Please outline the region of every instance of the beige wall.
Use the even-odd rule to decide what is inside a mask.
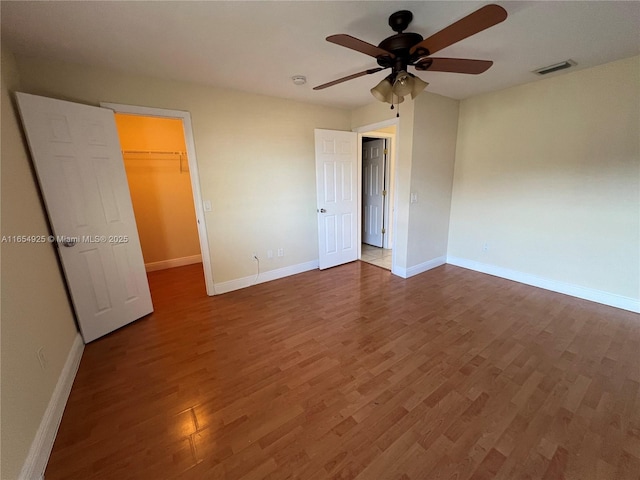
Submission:
[[[146,264],[171,260],[200,255],[200,249],[191,183],[186,156],[182,159],[182,168],[179,155],[153,155],[128,153],[124,155],[124,162],[144,260]],[[133,115],[115,114],[121,148],[126,151],[141,152],[149,151],[158,152],[186,152],[186,147],[181,119],[173,119]]]
[[[415,101],[411,180],[411,192],[417,194],[418,202],[410,205],[407,266],[411,267],[439,258],[446,257],[457,133],[459,101],[424,91]]]
[[[640,105],[640,56],[465,100],[461,102],[448,255],[635,299],[639,298],[639,259]]]
[[[25,92],[97,105],[101,101],[189,111],[191,115],[203,198],[211,200],[214,211],[205,214],[211,253],[214,281],[218,283],[250,276],[257,272],[252,252],[260,254],[262,271],[296,265],[318,259],[315,186],[314,128],[348,130],[350,116],[348,111],[275,98],[179,82],[127,75],[113,71],[18,57],[17,62]],[[284,248],[285,257],[266,260],[266,251]]]
[[[0,477],[4,479],[17,479],[77,333],[72,313],[52,243],[25,244],[2,243],[1,300],[1,449],[2,469]],[[48,235],[49,231],[36,184],[22,138],[10,93],[19,89],[20,82],[12,55],[3,49],[1,71],[2,76],[1,99],[1,163],[2,175],[1,198],[1,232],[2,236],[19,235]],[[36,351],[42,347],[48,361],[46,370],[41,370]]]

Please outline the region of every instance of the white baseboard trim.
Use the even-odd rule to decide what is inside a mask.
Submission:
[[[146,263],[145,266],[146,271],[149,272],[166,269],[198,263],[202,263],[202,255],[196,255],[171,259],[155,262]]]
[[[611,293],[599,290],[549,279],[517,271],[482,263],[475,261],[456,257],[448,256],[446,263],[457,266],[537,287],[587,300],[630,311],[640,313],[640,300]]]
[[[26,480],[43,479],[46,466],[48,462],[69,395],[83,354],[84,344],[81,335],[77,333],[48,405],[35,436],[20,474],[19,480]]]
[[[400,267],[392,269],[392,273],[406,279],[445,264],[446,262],[446,256],[441,256],[408,268],[400,268]]]
[[[253,285],[270,281],[311,270],[317,269],[319,265],[318,259],[313,261],[267,271],[261,272],[258,276],[254,275],[215,284],[215,294],[221,294],[248,287]]]

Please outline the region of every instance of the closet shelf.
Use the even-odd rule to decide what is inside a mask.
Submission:
[[[170,155],[187,156],[186,152],[182,151],[153,151],[131,150],[122,150],[122,155],[151,155],[149,156],[158,155]]]
[[[121,150],[123,158],[129,160],[151,160],[155,159],[160,160],[178,160],[180,172],[188,172],[189,170],[187,158],[187,153],[183,151],[153,151],[131,150]]]

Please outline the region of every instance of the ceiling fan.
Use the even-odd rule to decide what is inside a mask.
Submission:
[[[418,77],[407,71],[408,66],[412,66],[419,71],[433,71],[472,74],[484,73],[494,62],[487,60],[480,60],[430,57],[436,52],[499,23],[507,19],[507,11],[494,3],[483,7],[425,39],[420,34],[405,32],[413,18],[413,14],[407,10],[398,11],[390,15],[388,24],[397,33],[385,39],[377,46],[346,34],[338,34],[327,37],[327,41],[374,57],[380,66],[357,73],[314,87],[314,90],[320,90],[350,80],[391,68],[391,73],[370,91],[376,99],[394,105],[404,101],[404,96],[410,94],[413,99],[429,85]]]

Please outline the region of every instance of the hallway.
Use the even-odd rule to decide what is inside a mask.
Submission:
[[[367,263],[378,266],[385,269],[390,270],[392,269],[392,250],[377,247],[362,243],[361,260]]]

